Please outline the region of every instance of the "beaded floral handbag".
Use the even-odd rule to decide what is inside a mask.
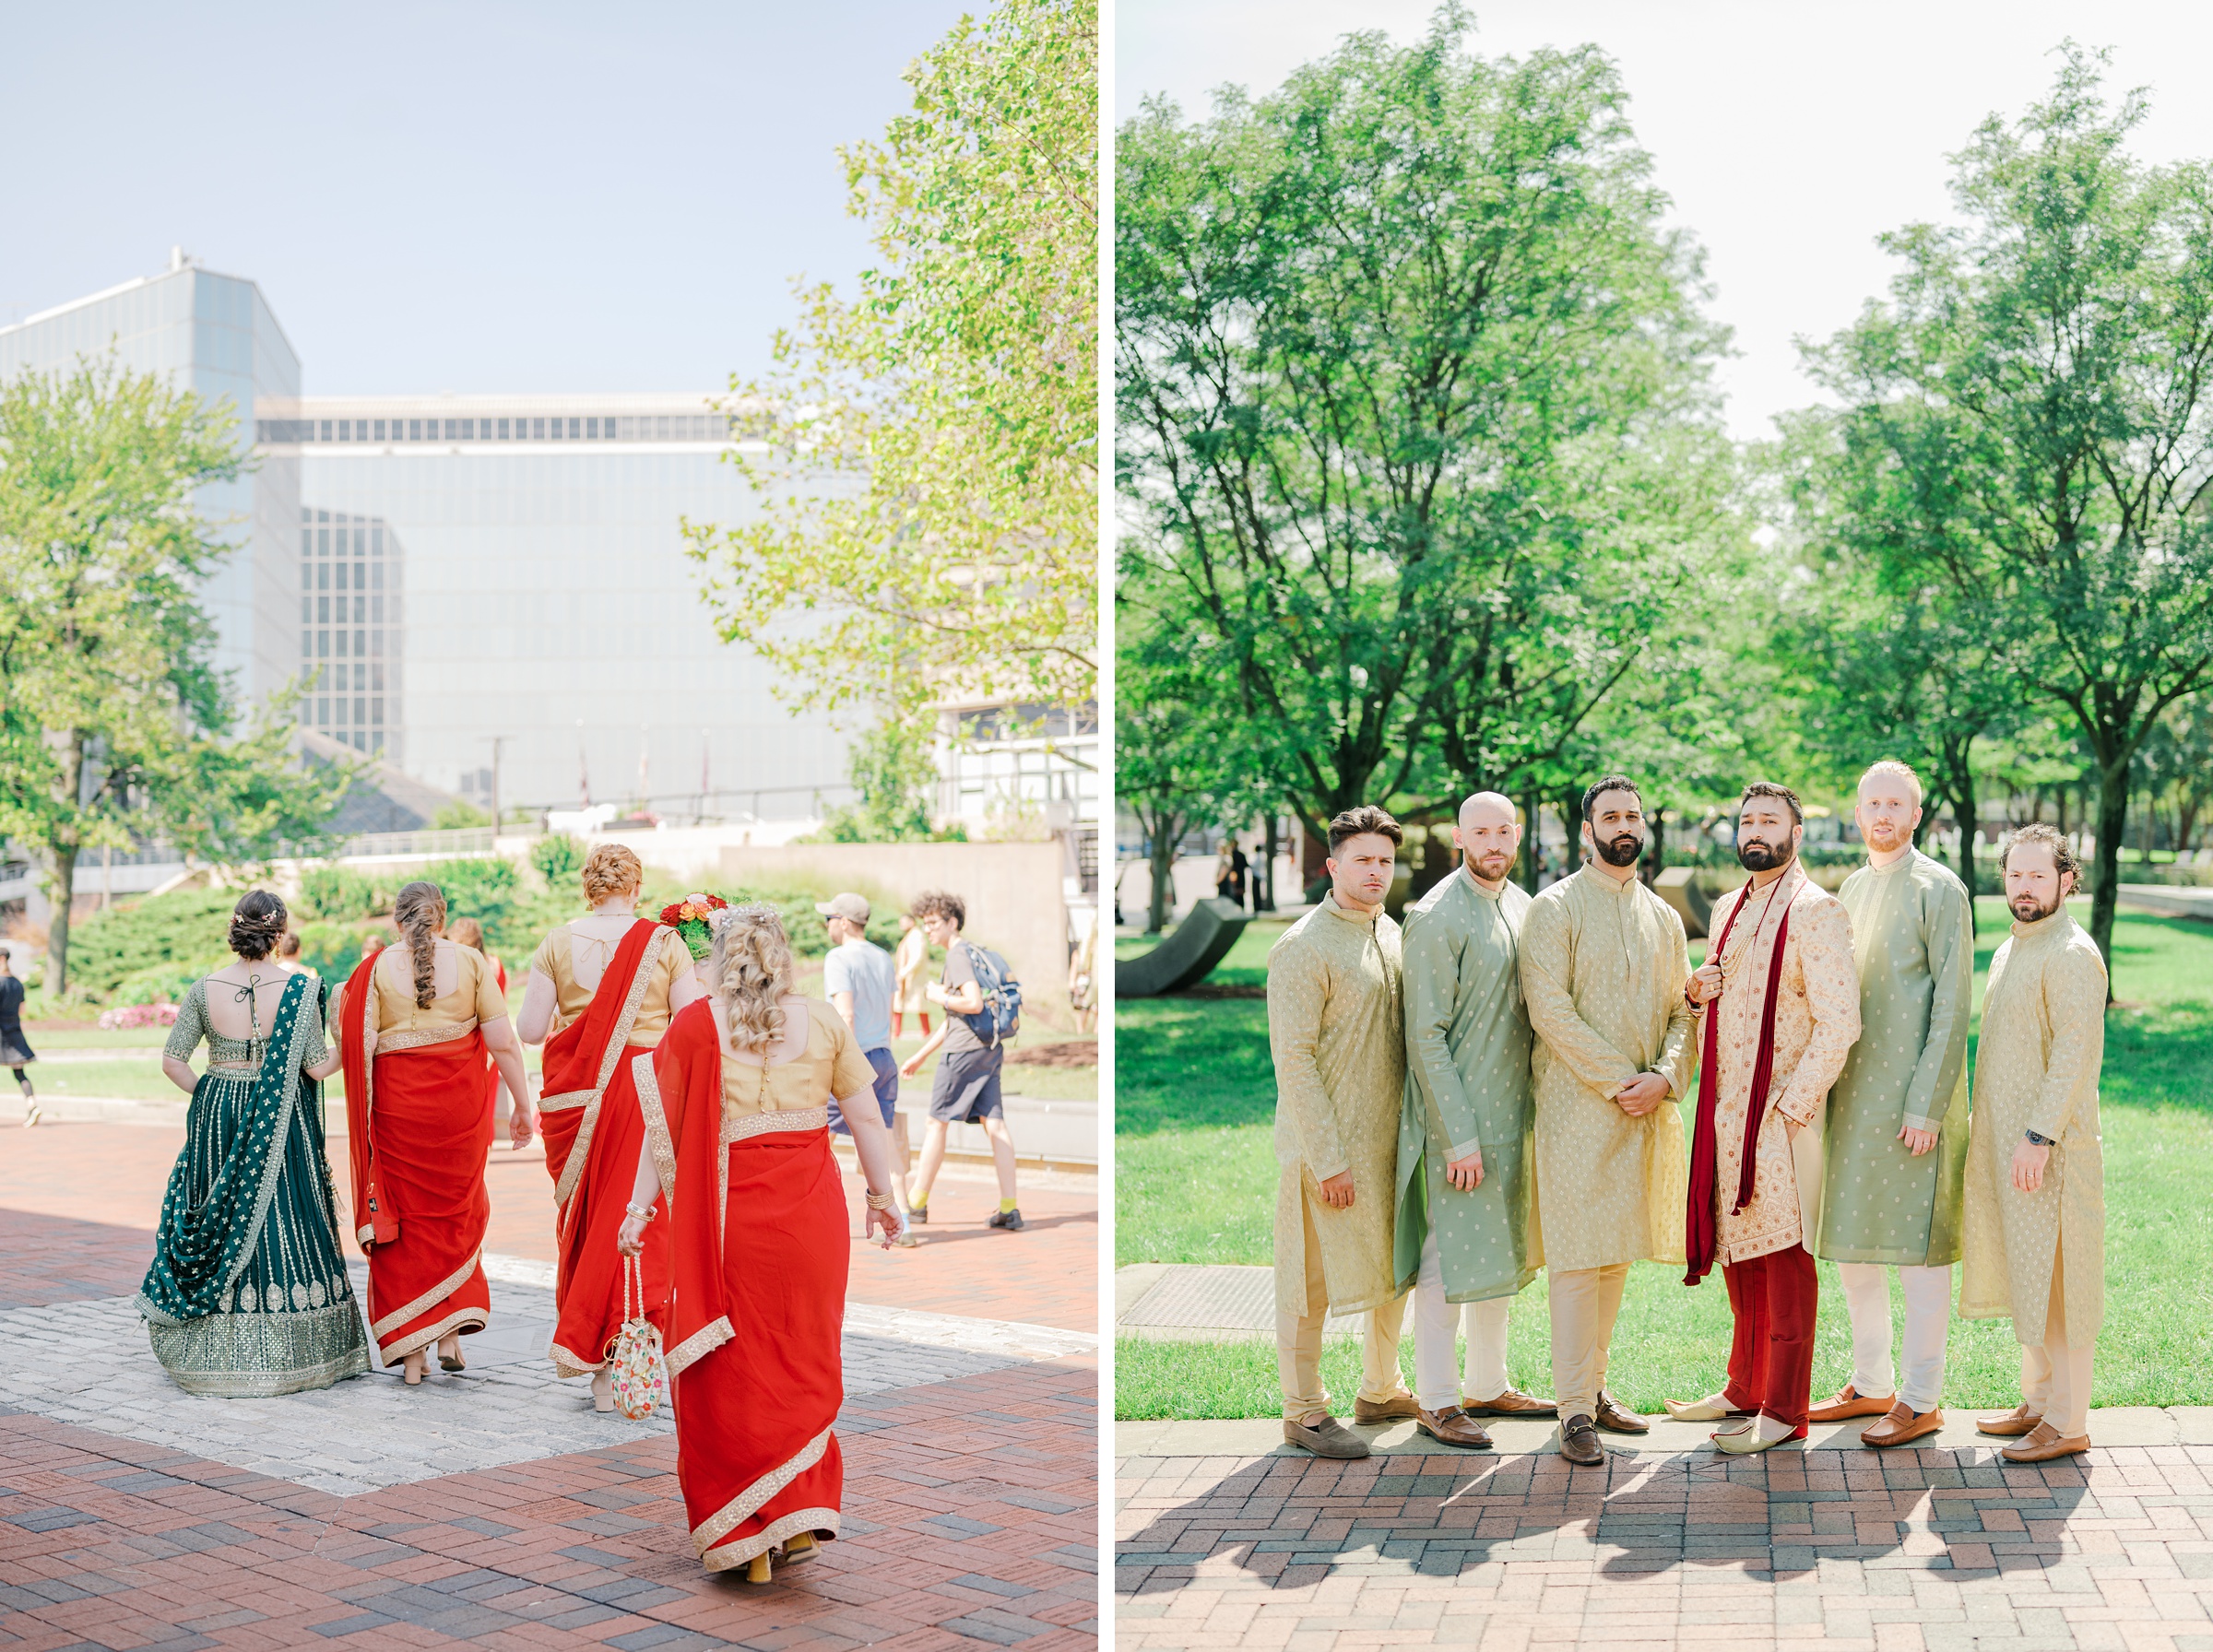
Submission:
[[[624,1319],[608,1361],[615,1406],[621,1414],[633,1421],[648,1418],[667,1395],[668,1382],[660,1332],[644,1315],[642,1275],[637,1257],[624,1257],[623,1288]],[[635,1310],[633,1306],[633,1286],[635,1290]]]

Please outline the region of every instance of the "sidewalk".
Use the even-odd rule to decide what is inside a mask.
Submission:
[[[1095,1324],[1049,1328],[1071,1316],[1071,1282],[1053,1276],[1082,1263],[1087,1297],[1096,1209],[1080,1193],[1041,1194],[1049,1221],[1018,1236],[981,1231],[991,1189],[941,1183],[947,1217],[976,1205],[974,1221],[946,1224],[947,1243],[890,1254],[859,1246],[846,1339],[847,1397],[837,1425],[846,1461],[846,1532],[818,1561],[763,1588],[703,1574],[687,1541],[668,1410],[638,1424],[592,1412],[581,1385],[554,1382],[542,1352],[550,1329],[550,1196],[538,1155],[494,1154],[493,1325],[464,1344],[470,1370],[407,1390],[386,1373],[273,1401],[197,1400],[176,1392],[151,1359],[130,1300],[150,1251],[150,1229],[182,1131],[147,1125],[50,1124],[0,1138],[0,1647],[35,1652],[79,1648],[479,1646],[503,1648],[857,1646],[1091,1647],[1096,1636]]]

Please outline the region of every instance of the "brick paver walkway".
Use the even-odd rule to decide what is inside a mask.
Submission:
[[[1097,1634],[1096,1361],[1081,1338],[996,1323],[1056,1324],[1091,1287],[1096,1208],[1079,1193],[1056,1194],[1058,1222],[1018,1236],[984,1233],[989,1189],[944,1184],[945,1214],[977,1206],[975,1223],[933,1225],[949,1242],[908,1252],[856,1251],[856,1315],[847,1337],[848,1396],[837,1425],[846,1461],[846,1533],[817,1560],[761,1588],[701,1573],[686,1538],[667,1414],[639,1426],[589,1413],[578,1384],[562,1391],[528,1354],[550,1303],[515,1259],[494,1282],[495,1316],[465,1377],[437,1377],[414,1394],[380,1374],[283,1401],[195,1400],[168,1387],[124,1303],[150,1255],[150,1226],[182,1133],[158,1126],[53,1124],[0,1139],[0,1652],[140,1648],[476,1646],[499,1648],[751,1646],[1090,1647]],[[542,1162],[492,1163],[496,1247],[545,1255]],[[1023,1279],[1053,1274],[1029,1299]]]
[[[2213,1446],[2096,1449],[2086,1458],[2026,1469],[2002,1463],[1992,1450],[1787,1450],[1732,1462],[1706,1451],[1619,1455],[1604,1469],[1572,1469],[1556,1455],[1395,1455],[1340,1465],[1297,1455],[1128,1457],[1119,1467],[1117,1635],[1120,1646],[1345,1648],[1439,1644],[1488,1647],[1794,1644],[1891,1652],[2077,1647],[2213,1652]]]

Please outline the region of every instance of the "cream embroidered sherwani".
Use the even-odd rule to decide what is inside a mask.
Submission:
[[[2103,1041],[2107,974],[2094,941],[2064,910],[2035,924],[2017,924],[1992,961],[1978,1046],[1965,1199],[1965,1257],[1959,1313],[1967,1318],[2010,1317],[2023,1344],[2042,1342],[2055,1268],[2065,1269],[2065,1338],[2071,1346],[2089,1348],[2102,1325],[2104,1204],[2098,1092]],[[2053,1140],[2040,1191],[2025,1195],[2012,1186],[2010,1166],[2015,1148],[2029,1129]]]
[[[1533,1053],[1536,1211],[1532,1250],[1544,1256],[1551,1316],[1554,1388],[1561,1419],[1595,1415],[1605,1385],[1612,1332],[1631,1261],[1684,1259],[1685,1135],[1677,1105],[1696,1064],[1688,1041],[1693,1019],[1682,991],[1689,971],[1683,925],[1675,912],[1633,877],[1624,883],[1589,865],[1535,896],[1521,925],[1519,961],[1524,1001],[1535,1038]],[[1670,1095],[1650,1113],[1633,1119],[1613,1099],[1632,1080],[1648,1070],[1665,1079]]]
[[[1510,1296],[1532,1280],[1543,1258],[1533,1245],[1530,1139],[1533,1121],[1532,1031],[1521,996],[1516,938],[1533,898],[1509,881],[1495,896],[1483,891],[1462,866],[1407,912],[1403,938],[1407,1080],[1399,1130],[1396,1271],[1402,1282],[1414,1275],[1426,1234],[1437,1235],[1445,1298],[1454,1303]],[[1485,1178],[1473,1193],[1454,1189],[1445,1181],[1445,1165],[1481,1149]]]
[[[1824,1103],[1862,1030],[1850,921],[1840,901],[1822,891],[1795,864],[1766,890],[1734,890],[1716,902],[1709,928],[1720,938],[1740,902],[1750,905],[1728,937],[1723,996],[1700,1012],[1716,1014],[1716,1263],[1726,1266],[1797,1246],[1818,1231],[1821,1186],[1820,1119]],[[1755,1177],[1751,1200],[1735,1211],[1768,978],[1785,910],[1789,914],[1775,1013],[1770,1083],[1755,1145]],[[1787,1126],[1793,1121],[1802,1127],[1793,1143]]]
[[[1673,910],[1634,878],[1624,884],[1588,866],[1535,896],[1523,921],[1519,952],[1522,993],[1536,1041],[1533,1053],[1538,1240],[1549,1269],[1580,1269],[1646,1259],[1678,1262],[1684,1259],[1682,1213],[1686,1174],[1681,1115],[1666,1102],[1641,1118],[1630,1118],[1611,1098],[1645,1070],[1663,1076],[1676,1100],[1684,1094],[1697,1058],[1688,1043],[1693,1018],[1682,992],[1689,969],[1683,925]]]
[[[1965,887],[1952,872],[1915,849],[1887,867],[1864,867],[1847,877],[1839,895],[1849,917],[1857,975],[1862,1032],[1830,1092],[1823,1139],[1825,1172],[1817,1255],[1840,1262],[1946,1267],[1959,1258],[1962,1190],[1969,1115],[1967,1049],[1972,987],[1973,925]],[[1899,1138],[1901,1126],[1938,1132],[1937,1147],[1917,1158]]]

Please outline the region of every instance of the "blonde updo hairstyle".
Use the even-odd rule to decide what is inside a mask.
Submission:
[[[447,904],[440,886],[426,880],[414,880],[402,887],[395,900],[393,922],[409,950],[416,1006],[427,1009],[433,1000],[434,944],[446,918]]]
[[[716,913],[709,964],[721,1019],[732,1053],[757,1054],[764,1062],[768,1053],[784,1035],[787,1018],[779,999],[794,990],[794,966],[788,939],[775,909],[756,903]]]
[[[609,898],[635,893],[642,885],[643,870],[639,858],[632,849],[618,843],[598,844],[589,854],[581,871],[582,889],[586,904],[595,906]]]

